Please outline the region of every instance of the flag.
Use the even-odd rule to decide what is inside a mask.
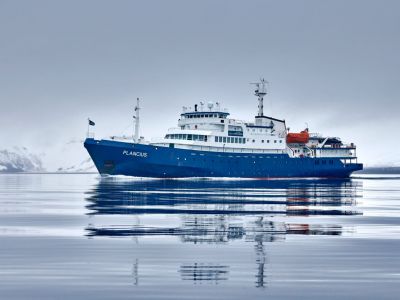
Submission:
[[[95,122],[91,121],[93,120],[88,119],[89,125],[91,126],[95,126]]]

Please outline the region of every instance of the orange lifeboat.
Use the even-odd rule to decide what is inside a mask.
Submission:
[[[288,133],[286,139],[287,143],[297,143],[306,144],[309,140],[309,134],[307,129],[305,130],[304,130],[299,133]]]

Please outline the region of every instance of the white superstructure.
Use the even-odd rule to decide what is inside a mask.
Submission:
[[[307,143],[287,143],[288,130],[285,121],[264,115],[263,106],[263,98],[266,94],[266,81],[262,79],[256,86],[255,94],[258,98],[258,113],[253,122],[247,122],[240,120],[229,118],[229,112],[221,107],[220,102],[201,102],[191,107],[183,107],[178,123],[178,127],[169,129],[165,137],[152,139],[150,144],[162,147],[170,147],[186,149],[226,152],[275,153],[286,153],[291,157],[330,157],[355,158],[355,144],[344,145],[339,138],[331,137],[324,137],[311,134]]]

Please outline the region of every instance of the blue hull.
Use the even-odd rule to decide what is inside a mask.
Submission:
[[[350,176],[352,172],[362,169],[362,164],[355,163],[345,164],[338,158],[291,158],[286,154],[242,153],[200,151],[172,148],[105,140],[95,140],[89,137],[84,144],[100,174],[121,175],[144,177],[167,178],[198,177],[228,177],[251,178],[298,177],[326,177],[345,178]]]

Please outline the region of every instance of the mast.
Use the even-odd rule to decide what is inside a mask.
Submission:
[[[135,121],[134,122],[134,140],[137,144],[139,141],[139,131],[140,123],[139,112],[140,108],[139,104],[139,98],[137,98],[137,105],[135,107],[135,116],[133,117]]]
[[[266,85],[269,83],[262,78],[261,77],[260,82],[256,83],[252,83],[257,86],[256,87],[255,94],[258,98],[258,116],[264,116],[263,109],[263,98],[267,93]]]

